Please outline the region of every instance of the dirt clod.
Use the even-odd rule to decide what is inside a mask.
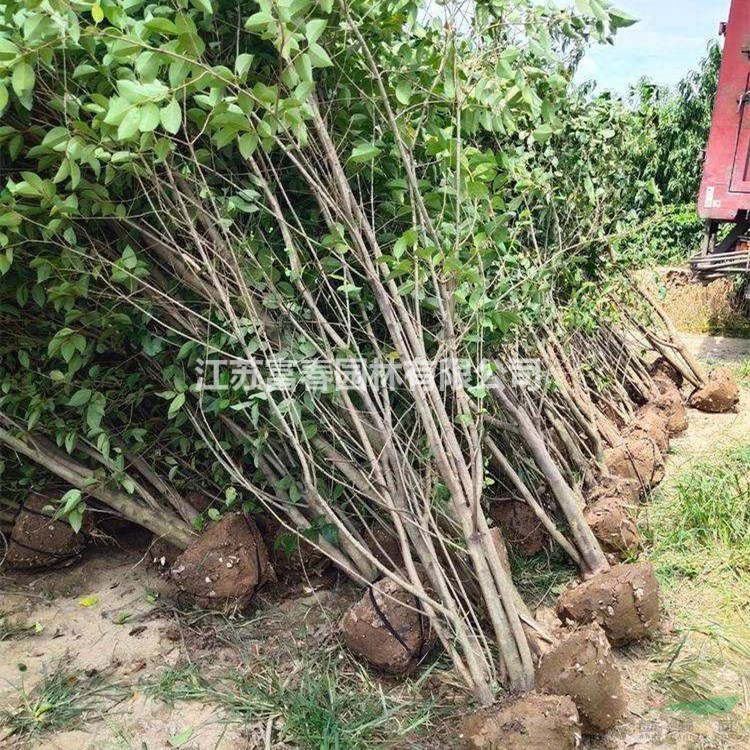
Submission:
[[[663,356],[656,359],[648,370],[654,379],[662,378],[670,381],[677,389],[681,389],[684,383],[684,376]]]
[[[657,485],[665,478],[665,465],[663,456],[656,442],[651,438],[640,433],[627,437],[621,445],[605,450],[604,460],[611,474],[618,477],[637,481],[643,489],[647,490]]]
[[[542,695],[532,693],[519,698],[478,712],[469,717],[464,723],[462,735],[466,750],[575,750],[580,742],[580,731],[576,706],[568,696]]]
[[[637,480],[627,479],[612,475],[607,477],[602,477],[590,490],[587,494],[586,498],[589,505],[593,504],[598,500],[604,498],[612,498],[627,505],[636,505],[641,497],[641,488],[640,484]]]
[[[635,640],[649,636],[658,628],[660,612],[659,587],[651,563],[619,564],[606,573],[597,576],[563,593],[557,604],[558,617],[565,622],[586,623],[595,622],[601,625],[613,645],[623,645]]]
[[[651,438],[656,444],[663,455],[669,450],[669,441],[670,433],[667,419],[656,407],[649,404],[641,408],[638,412],[635,418],[626,429],[623,434],[627,437],[631,436]]]
[[[632,514],[627,507],[615,498],[604,498],[598,500],[587,509],[585,516],[586,520],[605,551],[620,555],[628,554],[640,548],[642,540]]]
[[[244,513],[232,513],[213,524],[183,553],[176,560],[172,568],[172,576],[180,590],[194,598],[199,606],[214,609],[230,606],[244,607],[248,604],[257,590],[265,583],[273,578],[273,570],[270,563],[266,546],[254,521]]]
[[[598,734],[610,730],[625,713],[627,706],[627,700],[622,684],[621,675],[616,665],[605,633],[599,625],[592,623],[575,631],[557,644],[542,657],[537,672],[537,690],[570,697],[575,703],[579,713],[584,734]]]
[[[691,396],[689,402],[690,406],[704,412],[711,413],[727,413],[736,409],[740,401],[740,392],[739,387],[731,371],[725,368],[719,368],[710,373],[707,384],[702,388],[695,391]]]
[[[648,406],[656,409],[665,417],[670,436],[676,436],[688,430],[688,418],[683,397],[675,383],[664,375],[657,375],[654,379],[655,388]]]
[[[519,555],[523,557],[530,557],[539,553],[545,546],[547,539],[546,533],[541,523],[530,507],[524,503],[510,499],[502,499],[494,502],[490,509],[490,514],[495,523],[500,527],[508,545]]]
[[[148,559],[156,569],[163,573],[168,574],[179,556],[182,554],[182,550],[161,538],[155,538],[149,548]]]
[[[66,520],[53,520],[50,513],[43,512],[44,506],[55,505],[55,498],[31,492],[28,496],[22,509],[16,517],[7,551],[6,562],[10,567],[21,570],[31,570],[70,565],[78,559],[84,550],[87,540],[86,527],[77,534]]]
[[[390,579],[382,579],[367,590],[363,597],[345,613],[341,623],[342,638],[349,649],[381,671],[392,674],[407,674],[413,672],[430,652],[436,642],[436,636],[416,597],[403,589]]]

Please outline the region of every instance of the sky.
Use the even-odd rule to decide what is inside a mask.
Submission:
[[[728,19],[729,0],[616,0],[614,4],[634,17],[641,19],[639,23],[619,32],[614,47],[606,45],[594,48],[583,61],[578,76],[579,80],[595,79],[601,88],[626,93],[628,86],[642,76],[648,76],[657,83],[670,85],[678,82],[688,70],[695,68],[705,52],[708,39],[718,38],[719,23]]]

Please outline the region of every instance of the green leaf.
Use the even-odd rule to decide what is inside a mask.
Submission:
[[[235,59],[235,72],[239,78],[244,79],[248,71],[254,60],[254,55],[246,53],[242,53]]]
[[[349,161],[356,163],[362,163],[371,161],[380,154],[380,150],[374,143],[362,143],[355,146],[349,159]]]
[[[141,108],[139,128],[141,132],[151,132],[157,128],[160,122],[160,112],[158,106],[152,102],[148,102]]]
[[[185,402],[185,393],[178,393],[175,397],[170,404],[168,411],[168,418],[172,418],[181,408]]]
[[[213,9],[210,0],[191,0],[194,6],[199,10],[204,12],[208,14],[213,14]]]
[[[406,81],[400,81],[396,88],[396,97],[399,102],[404,105],[408,105],[410,101],[412,93],[412,88],[410,83]]]
[[[544,143],[550,140],[554,134],[554,131],[552,127],[548,125],[542,125],[534,131],[532,135],[535,141],[540,143]]]
[[[127,112],[118,126],[117,137],[120,140],[129,140],[139,133],[141,115],[139,106],[132,106],[132,108]]]
[[[238,140],[238,147],[241,154],[244,159],[249,159],[252,155],[257,147],[258,143],[258,137],[256,133],[252,132],[249,132],[242,135]]]
[[[622,11],[613,8],[609,11],[611,27],[614,29],[625,28],[629,27],[639,22],[640,20]]]
[[[91,595],[83,598],[79,600],[78,604],[83,607],[88,608],[94,606],[99,602],[99,598],[95,595]]]
[[[679,711],[699,715],[722,715],[729,714],[736,707],[740,700],[740,696],[714,697],[693,701],[677,703],[664,706],[664,710],[671,711]]]
[[[176,134],[180,129],[182,122],[182,111],[178,101],[174,98],[168,105],[161,110],[160,117],[162,125],[166,131],[172,134]]]
[[[77,391],[71,398],[66,405],[76,407],[81,406],[88,403],[90,399],[92,394],[89,389],[84,388]]]
[[[0,37],[0,61],[7,61],[12,60],[18,56],[19,50],[17,46],[10,40],[4,37]]]
[[[306,24],[305,31],[305,37],[309,44],[315,44],[317,41],[324,31],[328,21],[324,19],[312,19]]]
[[[316,43],[311,43],[308,48],[308,54],[312,63],[313,67],[323,68],[332,66],[333,64],[327,53],[321,46]]]
[[[263,31],[267,28],[269,24],[274,22],[273,16],[267,12],[261,11],[250,16],[245,23],[245,30],[252,32]]]
[[[86,418],[88,426],[92,430],[98,430],[100,427],[102,419],[104,415],[104,411],[106,404],[106,398],[101,394],[97,393],[92,396],[87,408]]]
[[[104,13],[100,4],[97,2],[92,6],[91,13],[92,17],[95,23],[98,24],[104,19]]]
[[[76,508],[68,514],[68,521],[71,527],[76,534],[78,534],[82,528],[83,518],[83,510],[79,508]]]
[[[0,113],[2,113],[7,105],[9,100],[9,96],[7,88],[4,83],[0,80]]]
[[[20,97],[32,91],[35,83],[35,75],[33,67],[29,64],[25,62],[21,62],[14,67],[11,79],[12,87],[15,93]]]
[[[63,515],[69,514],[81,501],[81,490],[77,489],[70,489],[61,497],[60,504],[61,508],[60,513]]]

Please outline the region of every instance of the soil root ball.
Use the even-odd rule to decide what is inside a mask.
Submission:
[[[521,697],[478,712],[469,717],[464,723],[462,734],[464,746],[468,750],[574,750],[579,746],[581,737],[578,714],[575,704],[568,696],[542,695],[531,693]]]
[[[613,645],[621,645],[652,635],[659,624],[660,611],[659,588],[651,563],[619,564],[606,573],[597,576],[563,593],[557,604],[558,615],[563,622],[587,623],[595,622],[601,625]]]
[[[586,498],[589,505],[593,504],[598,500],[604,498],[610,498],[615,499],[626,505],[635,505],[639,502],[641,495],[641,488],[640,483],[636,480],[619,477],[613,475],[601,478],[591,489],[587,494]]]
[[[158,537],[153,540],[149,548],[148,558],[155,568],[166,575],[169,575],[172,567],[183,552],[184,551],[168,542],[162,538]]]
[[[622,684],[621,674],[615,662],[605,633],[599,625],[592,623],[577,630],[562,640],[543,656],[537,671],[537,689],[542,692],[568,696],[574,701],[579,712],[583,734],[599,734],[610,730],[625,713],[627,706],[627,699]]]
[[[665,465],[663,456],[656,442],[641,432],[627,437],[621,445],[605,450],[604,461],[611,474],[617,477],[638,481],[644,491],[657,486],[665,477]]]
[[[665,376],[661,375],[654,378],[655,389],[648,407],[657,409],[665,418],[670,436],[674,437],[686,431],[689,425],[687,413],[682,395],[675,384]]]
[[[226,607],[245,607],[263,584],[275,577],[269,561],[267,548],[254,521],[244,513],[231,513],[213,524],[184,552],[176,560],[172,568],[172,576],[179,589],[193,598],[199,606],[211,609],[220,609]]]
[[[636,551],[640,548],[642,540],[632,514],[629,509],[616,498],[604,498],[599,499],[586,510],[585,518],[605,552],[621,555],[625,555]]]
[[[650,404],[641,408],[638,412],[635,419],[627,427],[624,432],[625,437],[644,437],[653,439],[662,454],[668,453],[670,442],[670,436],[667,418],[654,406]]]
[[[677,389],[681,389],[684,383],[684,377],[665,357],[660,357],[649,367],[649,372],[655,380],[660,378],[670,381]]]
[[[341,627],[344,642],[351,651],[382,672],[397,675],[408,674],[414,671],[433,649],[437,639],[428,618],[422,613],[422,608],[417,597],[403,589],[390,579],[381,579],[366,591],[362,598],[347,611],[342,618]]]
[[[75,562],[81,555],[86,545],[91,526],[87,513],[84,519],[84,527],[77,534],[66,520],[52,520],[52,513],[44,511],[45,506],[56,506],[57,498],[32,492],[28,495],[21,510],[16,517],[7,549],[6,562],[10,567],[21,570],[33,570],[66,566]]]
[[[522,557],[530,557],[536,555],[545,547],[547,536],[543,526],[534,512],[526,503],[509,499],[500,499],[491,504],[490,514],[495,523],[500,527],[507,542],[514,552]]]
[[[739,387],[731,371],[725,368],[719,368],[710,373],[707,384],[702,388],[695,391],[691,396],[689,402],[690,406],[704,412],[711,413],[727,413],[735,410],[740,401],[740,392]]]

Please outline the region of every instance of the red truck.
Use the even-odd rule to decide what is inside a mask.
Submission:
[[[706,241],[700,255],[693,259],[694,270],[705,278],[750,272],[750,0],[732,0],[728,22],[722,24],[720,31],[725,37],[724,51],[698,203],[699,216],[707,221]],[[728,223],[733,225],[719,242],[720,229]]]

